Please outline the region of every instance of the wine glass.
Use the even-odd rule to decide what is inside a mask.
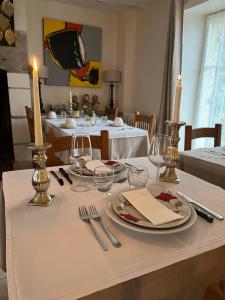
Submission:
[[[90,189],[89,185],[86,183],[82,181],[82,169],[87,161],[92,159],[92,148],[89,134],[80,134],[76,135],[73,135],[72,138],[70,153],[70,160],[73,164],[73,168],[76,170],[79,175],[79,180],[73,184],[71,189],[74,191],[79,192],[84,192]]]
[[[171,148],[171,140],[169,136],[167,135],[159,134],[155,134],[157,135],[154,135],[151,142],[149,155],[149,159],[157,168],[157,173],[156,182],[158,182],[159,178],[159,172],[161,167],[165,166],[166,162],[165,161],[165,157],[168,148]],[[168,163],[168,159],[167,157],[167,161]]]
[[[94,183],[97,191],[102,192],[106,192],[107,195],[111,195],[110,190],[112,186],[114,179],[114,170],[105,166],[99,166],[101,167],[96,167],[94,170]]]

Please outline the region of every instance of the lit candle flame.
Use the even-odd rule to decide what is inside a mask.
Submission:
[[[181,75],[180,73],[177,79],[180,83],[181,81]]]
[[[37,61],[35,57],[33,61],[33,66],[34,70],[38,71],[36,70],[38,70]]]

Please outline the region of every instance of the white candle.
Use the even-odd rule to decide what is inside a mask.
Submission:
[[[72,91],[70,91],[70,106],[72,103]]]
[[[38,146],[43,146],[43,145],[42,126],[40,108],[39,92],[38,83],[38,68],[36,59],[34,57],[33,66],[33,92],[34,110],[34,120],[35,138],[35,145]]]
[[[175,103],[174,107],[173,122],[179,122],[180,108],[180,104],[182,88],[181,81],[181,75],[179,75],[177,81],[178,79],[176,90]]]

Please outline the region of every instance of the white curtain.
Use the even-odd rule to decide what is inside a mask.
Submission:
[[[195,120],[195,127],[214,127],[215,123],[220,123],[223,125],[222,136],[222,145],[225,145],[225,132],[224,128],[225,124],[225,11],[224,11],[208,16],[206,20],[206,31],[204,48],[198,96],[198,101],[197,112]],[[200,139],[195,141],[197,147],[213,146],[213,142],[212,139],[202,140]]]

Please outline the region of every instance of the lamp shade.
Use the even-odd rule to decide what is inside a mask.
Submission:
[[[49,76],[49,71],[47,66],[40,66],[39,71],[38,69],[38,74],[40,79],[47,79]]]
[[[120,82],[121,80],[121,72],[119,71],[114,70],[110,70],[108,71],[104,71],[103,74],[103,80],[106,82]]]

